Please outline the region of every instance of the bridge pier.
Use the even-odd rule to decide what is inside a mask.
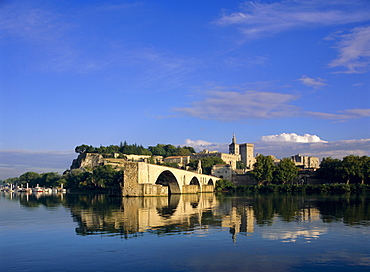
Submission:
[[[162,166],[158,165],[148,164],[144,162],[126,162],[123,171],[122,194],[124,196],[167,196],[171,194],[194,194],[204,192],[214,192],[214,186],[218,178],[211,176],[201,174],[179,169]]]

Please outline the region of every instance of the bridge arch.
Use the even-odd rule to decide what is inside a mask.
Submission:
[[[208,181],[207,185],[211,185],[215,186],[215,185],[212,179],[208,179],[210,180]]]
[[[197,185],[200,189],[200,185],[201,186],[198,178],[194,176],[191,180],[189,184],[190,185]]]
[[[175,176],[171,171],[167,170],[166,170],[162,172],[161,173],[157,178],[155,184],[158,184],[164,186],[168,186],[169,188],[169,194],[181,194],[181,190],[179,184],[179,183]]]
[[[202,191],[201,186],[201,184],[199,180],[195,175],[194,178],[193,176],[189,183],[190,187],[193,187],[193,189],[195,185],[196,187],[197,188],[190,191],[194,192],[200,192]]]

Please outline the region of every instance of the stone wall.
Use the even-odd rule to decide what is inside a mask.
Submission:
[[[203,185],[202,188],[202,192],[214,192],[214,186],[212,185]]]
[[[125,164],[125,168],[123,172],[123,182],[122,195],[125,196],[139,196],[142,194],[140,194],[142,190],[139,185],[138,180],[138,163],[128,162]]]
[[[200,189],[198,185],[183,185],[182,188],[182,193],[188,194],[192,194],[200,192]]]
[[[168,188],[169,187],[160,185],[154,184],[139,184],[142,194],[141,196],[168,196]]]
[[[233,183],[236,185],[257,185],[257,182],[252,179],[250,175],[251,174],[245,173],[247,174],[237,175],[233,175]]]

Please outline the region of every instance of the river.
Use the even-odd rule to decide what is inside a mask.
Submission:
[[[0,193],[0,266],[2,271],[208,271],[370,271],[370,195],[328,195],[256,194],[235,196],[209,194],[189,195],[174,195],[170,197],[139,197],[125,198],[97,195],[60,194],[56,195]]]

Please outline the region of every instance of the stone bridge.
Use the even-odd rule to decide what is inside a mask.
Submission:
[[[208,192],[213,192],[217,181],[219,178],[194,172],[163,166],[145,163],[146,162],[126,162],[124,168],[123,174],[122,193],[123,196],[166,196],[170,194],[182,194]]]

